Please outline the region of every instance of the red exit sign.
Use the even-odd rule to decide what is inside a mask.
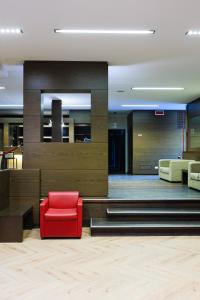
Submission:
[[[155,111],[155,116],[164,116],[164,110],[158,110],[160,111]]]

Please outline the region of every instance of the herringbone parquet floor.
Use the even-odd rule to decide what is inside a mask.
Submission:
[[[24,243],[0,244],[0,299],[15,300],[21,299],[25,300],[72,299],[97,299],[135,300],[139,299],[150,300],[185,300],[200,299],[200,237],[90,237],[88,229],[84,229],[83,239],[79,240],[62,239],[58,240],[40,240],[38,229],[25,232]]]

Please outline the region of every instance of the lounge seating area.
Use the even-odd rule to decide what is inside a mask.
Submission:
[[[179,160],[173,159],[163,159],[159,160],[159,175],[160,179],[163,179],[172,182],[181,182],[182,180],[182,170],[188,169],[189,163],[192,162],[193,162],[193,160],[189,160],[181,159],[183,160],[177,159]]]
[[[181,159],[183,160],[166,159],[162,159],[160,160],[159,161],[159,175],[160,179],[166,180],[170,182],[183,182],[183,172],[187,173],[188,178],[187,183],[188,187],[193,189],[200,190],[200,161]]]

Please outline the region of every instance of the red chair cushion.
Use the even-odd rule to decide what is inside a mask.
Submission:
[[[75,208],[77,205],[78,200],[79,196],[79,192],[73,191],[71,192],[50,192],[48,193],[49,205],[50,208],[60,208],[58,209],[65,208]]]
[[[49,208],[45,214],[44,216],[46,221],[65,221],[75,219],[77,219],[77,210],[73,208],[71,209],[61,209]]]

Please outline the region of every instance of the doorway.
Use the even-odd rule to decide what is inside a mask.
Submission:
[[[109,129],[109,174],[125,174],[125,129]]]

